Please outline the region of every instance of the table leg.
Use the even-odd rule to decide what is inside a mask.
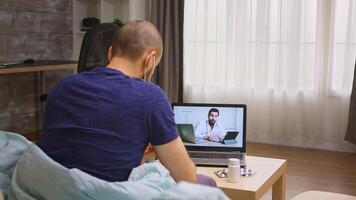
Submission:
[[[38,140],[40,132],[41,126],[42,104],[40,101],[39,97],[41,93],[41,74],[38,72],[34,72],[34,77],[33,75],[34,81],[34,94],[35,92],[34,99],[34,105],[36,109],[35,118],[36,116],[36,125],[34,134],[31,137],[27,138],[34,141]]]
[[[282,174],[277,181],[273,184],[272,189],[272,199],[275,200],[285,200],[285,180],[286,182],[285,174]]]
[[[37,138],[38,140],[40,136],[42,131],[42,127],[44,115],[44,109],[45,103],[40,101],[39,97],[38,99],[37,97],[37,101],[40,102],[39,110],[38,125],[38,133]],[[39,76],[38,75],[39,81],[39,95],[38,97],[44,94],[46,90],[45,91],[46,86],[45,82],[46,84],[44,73],[44,72],[42,71],[38,72]]]

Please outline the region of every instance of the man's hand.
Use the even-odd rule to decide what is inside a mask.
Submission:
[[[144,152],[145,156],[147,154],[151,154],[149,153],[154,152],[153,146],[150,144],[149,143]]]
[[[213,142],[221,141],[221,139],[217,136],[204,136],[203,139],[206,140],[211,141],[209,142],[215,141]]]
[[[191,182],[195,183],[197,181],[196,172],[196,168],[194,164],[189,157],[187,152],[179,136],[177,138],[168,143],[161,145],[157,145],[153,147],[157,155],[157,157],[160,161],[169,171],[171,175],[176,182],[183,181]]]
[[[204,136],[203,139],[206,140],[210,141],[210,136]]]

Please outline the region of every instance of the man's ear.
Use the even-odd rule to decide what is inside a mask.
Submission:
[[[155,68],[157,64],[156,61],[157,61],[156,58],[157,60],[156,55],[157,55],[156,51],[153,51],[150,53],[151,57],[151,62],[153,63],[151,63],[154,69],[154,66]]]
[[[158,63],[154,63],[156,58],[155,59],[156,55],[156,51],[153,51],[151,52],[147,55],[145,59],[145,63],[144,63],[146,68],[147,68],[146,70],[150,71],[152,67],[153,68],[156,67],[152,65],[154,64],[155,65]]]
[[[112,46],[110,46],[108,52],[107,59],[108,57],[109,62],[111,62],[113,56],[112,51]]]

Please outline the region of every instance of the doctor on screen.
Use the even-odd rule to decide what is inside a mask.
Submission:
[[[214,142],[221,142],[224,137],[226,133],[226,131],[222,124],[217,121],[219,116],[219,110],[215,108],[211,108],[208,113],[208,120],[205,120],[198,123],[195,129],[195,137]]]

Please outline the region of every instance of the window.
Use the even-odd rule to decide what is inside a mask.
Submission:
[[[225,0],[190,0],[185,2],[184,41],[184,56],[185,84],[190,86],[199,85],[223,87],[237,87],[282,90],[318,91],[321,87],[327,87],[336,90],[350,90],[355,59],[356,28],[356,0],[321,1],[317,0],[251,0],[247,1]],[[324,79],[324,75],[329,74],[328,78]]]
[[[329,76],[331,79],[331,89],[334,91],[341,91],[350,93],[352,87],[352,83],[354,71],[354,67],[356,60],[356,1],[346,0],[336,0],[333,7],[334,17],[332,26],[333,28],[332,36],[333,38],[332,42],[331,65],[331,76]]]

